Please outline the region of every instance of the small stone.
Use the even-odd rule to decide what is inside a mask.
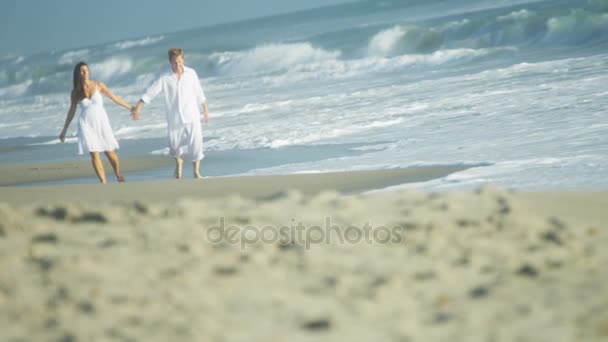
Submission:
[[[377,276],[379,277],[374,278],[370,284],[370,287],[374,288],[377,287],[381,286],[387,283],[388,281],[385,277],[381,276]]]
[[[159,272],[159,276],[164,279],[171,278],[172,278],[178,275],[179,273],[179,271],[177,269],[173,268],[169,268],[162,270]]]
[[[40,216],[44,216],[53,218],[57,220],[65,220],[68,214],[68,212],[66,208],[61,207],[57,207],[51,210],[44,208],[39,208],[37,211],[37,215]]]
[[[431,270],[432,271],[425,271],[416,273],[414,276],[415,279],[421,281],[425,281],[430,280],[435,278],[436,276],[435,272]]]
[[[543,234],[542,237],[545,241],[553,243],[557,245],[561,245],[563,244],[558,234],[552,231],[548,231]]]
[[[523,276],[532,277],[537,277],[539,273],[537,269],[534,267],[528,264],[525,264],[517,270],[516,274]]]
[[[264,201],[270,201],[268,202],[276,201],[284,199],[288,197],[288,193],[284,191],[282,191],[269,195],[260,197],[259,200]]]
[[[108,248],[114,246],[118,244],[118,241],[114,239],[110,238],[107,238],[97,243],[97,246],[100,248]]]
[[[437,324],[441,324],[446,323],[453,319],[452,315],[448,313],[443,312],[439,312],[437,313],[436,313],[433,319],[433,323]]]
[[[53,318],[48,318],[45,323],[45,327],[48,329],[53,329],[58,327],[59,326],[59,322],[57,319]]]
[[[548,221],[553,227],[559,230],[564,230],[567,228],[566,224],[557,218],[553,217],[549,217]]]
[[[49,258],[35,258],[31,259],[31,261],[38,266],[41,271],[46,272],[53,268],[54,264],[53,260]]]
[[[56,244],[58,241],[57,235],[53,233],[44,233],[46,234],[41,234],[33,237],[32,239],[32,243],[45,243]]]
[[[281,241],[278,245],[279,250],[283,251],[300,250],[301,248],[302,247],[293,241],[288,241],[290,242],[285,241]]]
[[[235,274],[239,271],[238,270],[235,266],[217,266],[216,268],[215,266],[214,272],[219,275],[226,276],[230,276]]]
[[[56,290],[55,295],[54,293],[54,298],[58,300],[65,300],[68,298],[69,294],[69,293],[68,289],[63,286],[59,286]]]
[[[507,200],[503,197],[499,197],[498,196],[497,201],[499,205],[499,210],[498,212],[503,215],[509,214],[511,211],[511,209],[509,205]]]
[[[470,297],[476,299],[487,296],[489,292],[489,289],[486,287],[482,286],[478,286],[470,291],[469,293]]]
[[[415,223],[409,222],[401,222],[403,223],[399,223],[397,226],[401,227],[404,230],[414,230],[419,226]]]
[[[250,261],[250,256],[247,254],[240,254],[238,260],[242,263],[246,263]]]
[[[148,207],[140,202],[138,201],[137,201],[133,203],[133,207],[138,213],[143,215],[148,213]]]
[[[547,266],[548,267],[552,269],[558,269],[564,266],[564,262],[560,260],[548,260],[545,262]]]
[[[188,253],[190,251],[190,247],[188,245],[184,244],[178,244],[177,246],[177,250],[182,253]]]
[[[336,277],[334,276],[328,276],[323,278],[323,283],[328,287],[334,287],[337,285],[338,281]]]
[[[95,308],[94,308],[93,304],[87,301],[83,301],[79,303],[78,304],[78,309],[82,312],[87,314],[91,314],[95,312]]]
[[[234,219],[237,224],[242,225],[246,225],[250,223],[251,221],[249,217],[243,216],[236,216]]]
[[[61,336],[58,340],[58,342],[76,342],[77,340],[73,335],[69,333],[65,333],[65,334]]]
[[[86,223],[90,222],[95,223],[107,223],[108,221],[106,217],[103,214],[95,212],[86,212],[81,215],[81,216],[74,219],[73,222],[78,223]]]
[[[303,324],[302,327],[304,329],[317,332],[329,330],[331,327],[331,323],[329,319],[321,318],[322,319],[317,319],[308,321]]]

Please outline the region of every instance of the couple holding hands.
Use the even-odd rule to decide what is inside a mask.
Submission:
[[[205,95],[196,72],[192,69],[185,66],[183,51],[177,48],[172,48],[168,52],[171,68],[163,73],[148,87],[136,106],[131,106],[121,98],[113,94],[103,82],[91,80],[87,63],[81,62],[75,66],[73,76],[73,89],[71,93],[71,105],[66,118],[64,126],[59,138],[63,143],[68,128],[75,115],[77,107],[81,105],[78,121],[78,154],[90,153],[94,170],[101,183],[106,183],[105,173],[99,154],[104,152],[112,167],[119,182],[125,182],[121,171],[118,157],[115,152],[119,145],[113,134],[107,114],[104,108],[102,94],[117,104],[130,110],[133,120],[139,120],[142,106],[150,101],[162,92],[164,95],[166,116],[168,127],[168,141],[170,154],[176,161],[174,177],[179,179],[182,175],[182,147],[187,147],[192,158],[194,178],[200,178],[200,160],[204,157],[202,131],[200,117],[202,108],[205,122],[208,122],[208,109]]]

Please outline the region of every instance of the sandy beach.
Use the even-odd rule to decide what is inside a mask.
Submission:
[[[362,195],[365,191],[444,175],[455,170],[429,169],[354,172],[279,176],[228,177],[177,181],[135,182],[127,184],[0,187],[0,340],[5,341],[41,340],[62,341],[253,341],[306,341],[318,339],[337,341],[604,341],[608,336],[608,275],[607,192],[516,193],[486,185],[477,191],[439,194],[407,190]]]

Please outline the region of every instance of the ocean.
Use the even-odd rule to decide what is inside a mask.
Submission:
[[[493,1],[455,0],[377,0],[352,3],[289,14],[89,46],[24,55],[0,55],[0,164],[44,162],[89,159],[77,155],[76,120],[71,125],[66,144],[57,140],[68,110],[73,66],[81,60],[89,63],[93,79],[104,81],[114,93],[134,104],[158,72],[168,67],[166,52],[171,46],[185,49],[185,64],[197,70],[209,101],[210,122],[204,126],[206,156],[200,167],[206,176],[279,174],[420,167],[434,165],[465,165],[471,168],[434,181],[412,185],[430,191],[471,189],[487,182],[515,190],[585,190],[608,189],[608,0]],[[116,136],[122,146],[118,152],[120,158],[167,154],[163,101],[159,98],[143,108],[141,121],[132,121],[127,110],[104,100]],[[157,170],[126,176],[129,181],[170,178],[172,170]],[[64,181],[70,183],[97,182],[92,170],[89,178]]]

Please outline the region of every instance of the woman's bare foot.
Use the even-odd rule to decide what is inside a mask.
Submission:
[[[181,179],[182,177],[182,172],[183,160],[180,158],[175,158],[176,162],[176,165],[174,173],[174,177],[177,179]]]
[[[203,178],[203,176],[199,173],[194,173],[194,178],[197,179]]]

